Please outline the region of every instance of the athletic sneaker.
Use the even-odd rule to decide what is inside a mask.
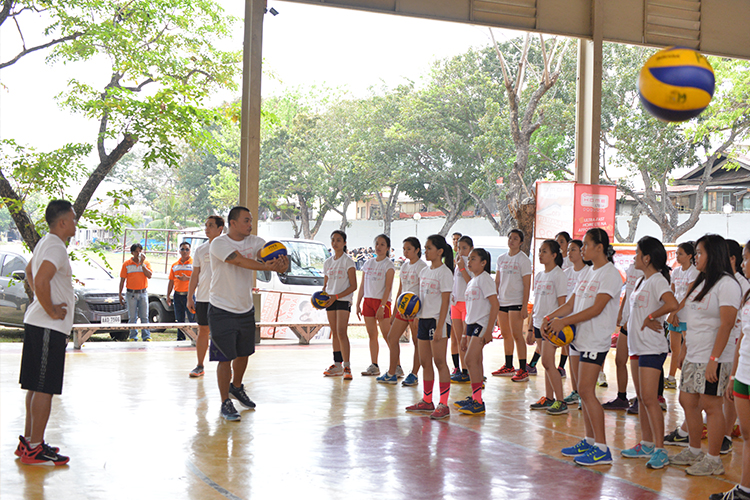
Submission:
[[[652,447],[642,445],[642,443],[637,443],[633,448],[627,449],[621,451],[621,455],[626,458],[647,458],[652,456],[655,451],[655,446],[650,446]]]
[[[221,413],[222,417],[228,421],[241,421],[241,415],[237,411],[232,403],[231,399],[226,399],[222,404],[221,409]]]
[[[686,448],[676,455],[669,458],[671,464],[678,465],[684,465],[691,466],[696,463],[700,461],[704,458],[705,455],[702,451],[697,454],[693,454],[688,448]]]
[[[54,450],[53,448],[42,442],[33,449],[26,448],[20,458],[22,463],[28,465],[35,465],[52,466],[65,465],[70,461],[69,457],[61,455]]]
[[[654,469],[660,469],[664,467],[669,464],[669,459],[666,450],[662,449],[656,449],[649,459],[646,464],[647,468]]]
[[[731,436],[732,438],[736,438],[741,437],[741,431],[739,425],[735,424],[732,431]]]
[[[450,374],[451,376],[452,377],[460,373],[461,373],[461,371],[458,367],[454,367]]]
[[[509,367],[505,365],[504,366],[497,370],[492,372],[492,375],[495,376],[507,377],[511,377],[515,375],[516,371],[512,366],[510,367]]]
[[[551,407],[555,401],[555,400],[542,396],[537,402],[530,405],[530,410],[545,410]]]
[[[723,475],[725,472],[722,461],[711,459],[707,456],[703,456],[701,460],[686,468],[685,472],[690,475],[698,476]]]
[[[528,382],[529,378],[528,372],[526,370],[518,369],[515,374],[511,379],[511,381],[516,382]]]
[[[19,443],[14,453],[17,457],[21,457],[25,451],[29,450],[29,444],[27,440],[23,436],[19,436]],[[60,451],[59,447],[49,446],[56,454]]]
[[[436,409],[431,413],[430,417],[431,419],[440,420],[444,419],[450,416],[450,410],[448,406],[444,404],[439,403]]]
[[[353,378],[352,374],[351,369],[350,367],[344,367],[343,380],[352,380]]]
[[[568,457],[575,457],[586,453],[593,447],[585,440],[587,439],[583,439],[573,446],[564,448],[561,451],[562,455]]]
[[[564,401],[556,400],[550,407],[546,409],[546,413],[552,415],[561,415],[568,414],[569,412],[567,404]]]
[[[608,387],[606,376],[604,372],[600,372],[598,378],[598,383],[599,387]]]
[[[380,372],[379,367],[374,364],[371,364],[365,371],[361,372],[362,377],[363,376],[376,376],[380,374]]]
[[[605,410],[627,410],[630,406],[626,399],[620,399],[619,397],[607,402],[602,404],[602,408]]]
[[[386,373],[380,377],[379,376],[376,380],[380,383],[394,385],[398,383],[398,379],[396,375],[390,375]]]
[[[484,402],[480,403],[478,401],[472,400],[470,403],[459,408],[458,407],[458,411],[463,414],[472,415],[478,415],[485,414],[485,406]]]
[[[422,399],[419,403],[406,407],[406,411],[415,412],[427,412],[432,413],[435,409],[433,402],[427,403]]]
[[[402,368],[400,365],[396,367],[395,374],[397,378],[402,378],[404,377],[404,373]]]
[[[241,384],[240,387],[235,387],[230,381],[229,391],[229,395],[238,401],[241,405],[247,409],[255,409],[256,405],[247,395],[244,389],[244,384]]]
[[[455,400],[453,404],[455,408],[459,409],[464,406],[470,404],[474,401],[472,396],[469,396],[461,400]]]
[[[740,489],[739,484],[731,490],[727,492],[723,493],[717,493],[709,495],[709,500],[750,500],[750,493],[747,493]]]
[[[589,451],[582,455],[575,456],[574,462],[579,465],[586,466],[608,465],[613,463],[612,455],[608,447],[606,451],[602,451],[598,446],[592,446]]]
[[[661,406],[662,411],[667,411],[667,404],[665,399],[663,396],[659,396],[658,400],[659,402],[660,408]]]
[[[566,371],[563,367],[559,367],[559,365],[557,369],[560,374],[562,379],[565,379],[566,377]]]
[[[670,378],[666,378],[664,384],[664,388],[667,389],[675,389],[677,388],[676,379]]]
[[[630,405],[627,409],[627,414],[636,415],[639,413],[639,404],[637,399],[634,399],[636,400],[632,403]]]
[[[402,386],[409,387],[418,385],[418,377],[412,373],[409,373],[406,377],[402,382]]]
[[[729,439],[725,436],[724,436],[720,451],[720,454],[727,454],[732,451],[733,447],[733,443],[731,439]]]
[[[572,391],[571,394],[564,398],[564,402],[567,404],[572,404],[579,403],[580,401],[580,397],[577,391]]]
[[[344,370],[343,366],[334,364],[327,368],[324,372],[324,376],[329,377],[343,376]]]
[[[189,371],[189,375],[191,378],[195,378],[204,376],[204,367],[199,365],[194,368],[190,373]]]
[[[537,370],[536,366],[531,365],[527,365],[527,372],[529,376],[536,376],[537,374]]]
[[[664,444],[666,445],[681,446],[686,447],[689,443],[689,436],[682,436],[678,433],[679,428],[677,428],[668,434],[664,438]]]
[[[451,376],[451,383],[464,384],[469,383],[470,381],[470,376],[467,374],[462,373],[464,372],[460,372],[456,374]]]

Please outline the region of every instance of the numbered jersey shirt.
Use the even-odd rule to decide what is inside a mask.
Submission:
[[[743,335],[739,353],[739,358],[735,378],[742,383],[750,385],[750,301],[745,301],[738,316],[741,322]]]
[[[226,258],[235,252],[248,259],[256,260],[258,253],[265,244],[265,240],[252,234],[239,241],[230,238],[228,234],[223,234],[212,241],[210,247],[212,276],[209,299],[211,305],[236,314],[243,314],[254,310],[251,291],[254,271],[237,266],[226,262]]]
[[[392,261],[387,257],[380,261],[375,258],[369,259],[362,268],[363,274],[364,297],[382,300],[385,293],[387,272],[392,270],[395,274],[395,267]]]
[[[537,328],[541,328],[545,317],[558,308],[558,297],[567,297],[567,278],[565,273],[560,267],[556,266],[549,272],[543,271],[536,274],[534,281],[534,297],[533,320],[533,326]]]
[[[619,272],[612,263],[609,262],[598,269],[588,266],[584,274],[580,278],[575,293],[574,314],[594,306],[597,295],[602,294],[608,295],[610,299],[600,314],[592,319],[578,323],[576,327],[576,334],[573,346],[577,351],[599,353],[608,351],[611,344],[611,337],[616,328],[617,316],[619,309],[619,297],[623,282]]]
[[[325,276],[327,277],[326,292],[331,295],[337,295],[351,286],[349,278],[349,269],[356,268],[354,261],[348,254],[345,253],[337,259],[333,256],[329,257],[324,263],[323,271]],[[352,292],[345,296],[339,296],[338,300],[352,302]]]
[[[439,319],[440,311],[442,304],[442,293],[447,292],[451,292],[453,283],[453,276],[449,269],[444,265],[442,265],[434,270],[428,266],[420,272],[420,281],[419,296],[421,303],[421,308],[419,314],[419,318],[430,318]],[[449,311],[446,309],[446,318],[449,318]]]
[[[198,280],[198,284],[195,293],[195,298],[196,302],[209,302],[209,296],[212,272],[211,274],[210,255],[210,243],[206,242],[196,248],[194,253],[193,264],[193,269],[200,269]]]
[[[400,280],[402,293],[410,292],[419,296],[419,276],[422,270],[428,267],[427,263],[419,258],[414,264],[407,261],[402,264],[400,271]]]
[[[519,251],[516,255],[511,256],[507,253],[499,256],[497,260],[497,274],[500,275],[498,289],[498,298],[500,306],[510,306],[523,305],[523,277],[531,275],[531,262],[528,256],[524,253]]]
[[[671,281],[674,291],[675,297],[679,304],[686,296],[690,283],[693,283],[698,277],[699,273],[693,264],[686,271],[680,266],[676,268],[672,271]],[[679,321],[683,321],[684,313],[680,312],[677,314]]]
[[[644,276],[643,271],[635,269],[634,264],[631,264],[626,271],[625,292],[623,298],[622,298],[624,305],[622,309],[622,317],[618,327],[623,325],[627,326],[630,313],[629,300],[637,282]]]
[[[464,302],[468,282],[465,279],[463,274],[459,269],[459,262],[456,261],[454,272],[454,280],[452,294],[454,300],[454,304],[458,302]],[[457,257],[457,259],[461,259],[463,267],[467,266],[468,258],[466,257]],[[470,279],[474,277],[474,274],[472,273],[466,267],[466,271],[469,275]]]
[[[630,310],[627,326],[628,333],[627,337],[629,354],[635,356],[660,354],[669,352],[668,342],[662,326],[657,330],[648,328],[642,329],[643,324],[649,315],[664,305],[662,298],[666,293],[672,293],[669,282],[662,274],[657,272],[647,279],[641,281],[637,288],[628,296],[628,302],[625,307]],[[654,318],[662,325],[665,320],[667,318],[663,317]]]
[[[489,318],[491,311],[491,305],[488,297],[494,296],[496,292],[494,280],[487,272],[482,272],[479,276],[473,277],[468,284],[466,288],[465,295],[466,309],[467,313],[466,318],[466,324],[478,324],[482,326],[484,332],[488,327]]]
[[[687,298],[683,312],[684,321],[689,325],[685,337],[686,355],[684,360],[695,363],[708,363],[721,323],[719,308],[729,306],[739,309],[741,301],[741,291],[740,286],[734,277],[726,275],[718,280],[708,293],[697,303],[695,299],[704,287],[705,282],[701,283]],[[731,362],[733,359],[726,348],[717,362],[722,363]]]

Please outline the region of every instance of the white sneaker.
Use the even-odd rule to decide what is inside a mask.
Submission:
[[[344,370],[343,366],[334,364],[324,371],[324,376],[328,377],[332,377],[341,376],[344,374]]]
[[[604,372],[600,372],[598,378],[598,385],[601,387],[608,387],[606,376]]]
[[[396,377],[398,378],[402,378],[404,377],[404,373],[402,368],[400,367],[402,366],[397,366],[395,373]]]
[[[371,364],[367,369],[366,371],[361,372],[362,377],[363,376],[376,376],[380,375],[380,371],[378,366]]]
[[[726,472],[725,471],[721,460],[714,460],[705,455],[702,459],[686,469],[686,473],[690,475],[699,476],[722,475]]]

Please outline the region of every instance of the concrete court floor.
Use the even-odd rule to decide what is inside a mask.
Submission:
[[[685,475],[684,468],[671,466],[659,471],[648,470],[643,461],[621,459],[618,451],[636,444],[637,417],[606,411],[607,439],[616,455],[614,465],[585,469],[560,455],[559,448],[575,443],[583,434],[583,420],[578,409],[558,418],[527,410],[543,393],[543,376],[534,377],[525,385],[490,376],[485,395],[489,413],[472,418],[453,411],[449,420],[439,421],[404,412],[404,407],[421,399],[421,389],[379,385],[373,378],[358,376],[370,361],[366,341],[352,342],[353,382],[321,376],[331,360],[330,341],[307,346],[265,341],[251,358],[244,385],[259,408],[243,412],[241,423],[222,421],[214,365],[208,364],[205,378],[189,380],[187,372],[195,366],[195,351],[184,342],[87,344],[77,353],[69,343],[63,396],[55,398],[46,440],[71,457],[68,467],[31,467],[21,465],[13,453],[23,426],[24,393],[17,384],[21,344],[0,344],[0,498],[7,499],[268,499],[272,498],[341,499],[598,499],[707,498],[710,493],[729,490],[739,478],[743,440],[735,440],[735,450],[723,459],[727,471],[723,477],[693,478]],[[488,373],[502,364],[502,343],[496,341],[485,347],[485,366]],[[672,429],[682,418],[675,391],[665,391],[669,406],[666,429]],[[614,350],[605,365],[611,387],[598,389],[602,402],[615,396]],[[453,384],[450,402],[468,396],[470,386]],[[411,347],[401,350],[406,370],[411,365]],[[381,367],[388,351],[381,341]],[[670,455],[681,449],[669,447]]]

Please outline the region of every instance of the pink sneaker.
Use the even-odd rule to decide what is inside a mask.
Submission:
[[[528,372],[526,370],[518,369],[515,373],[515,375],[510,379],[514,382],[528,382],[529,378]]]
[[[450,410],[448,406],[441,403],[438,406],[430,416],[431,419],[439,420],[444,419],[450,416]]]
[[[417,404],[406,407],[406,411],[415,412],[428,412],[432,413],[435,409],[433,402],[427,403],[423,400],[419,400],[421,401]]]

